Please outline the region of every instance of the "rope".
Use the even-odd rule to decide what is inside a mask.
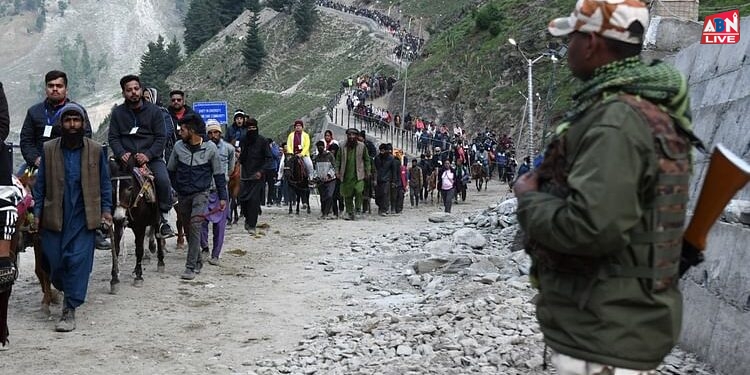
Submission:
[[[219,212],[224,211],[219,207],[221,206],[217,206],[217,207],[204,214],[199,214],[191,216],[190,221],[191,222],[198,222],[202,221],[207,220],[208,217]]]

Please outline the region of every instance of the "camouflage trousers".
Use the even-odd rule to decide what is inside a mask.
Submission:
[[[620,368],[586,361],[578,359],[552,351],[551,356],[551,362],[556,369],[559,375],[657,375],[657,370],[636,370]]]

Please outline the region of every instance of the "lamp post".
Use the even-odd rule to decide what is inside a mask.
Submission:
[[[528,84],[527,105],[529,120],[528,119],[529,127],[529,131],[527,156],[533,158],[532,152],[533,152],[533,129],[534,124],[533,101],[533,65],[544,57],[552,55],[548,52],[546,52],[534,59],[529,59],[517,43],[513,38],[509,38],[508,41],[511,45],[515,46],[527,63],[528,72],[527,73]]]
[[[545,107],[545,115],[544,122],[540,138],[540,150],[542,150],[544,146],[544,140],[547,129],[551,125],[551,120],[550,116],[553,105],[553,101],[552,99],[555,88],[555,81],[557,66],[560,60],[557,55],[558,54],[553,54],[551,57],[553,64],[552,72],[549,84],[548,85],[547,100],[547,104]]]
[[[406,115],[406,104],[407,88],[408,72],[409,62],[404,62],[405,55],[404,46],[402,43],[402,57],[401,55],[402,60],[402,64],[404,64],[404,80],[403,84],[404,88],[403,93],[403,97],[401,117],[402,122]],[[408,45],[405,49],[407,50],[409,49]]]

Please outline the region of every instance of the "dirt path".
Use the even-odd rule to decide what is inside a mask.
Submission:
[[[346,299],[361,296],[365,290],[354,286],[366,264],[345,268],[336,266],[356,264],[356,255],[348,248],[352,240],[415,231],[427,225],[427,215],[438,208],[430,205],[411,210],[407,196],[403,215],[390,217],[372,216],[360,221],[318,221],[318,204],[314,201],[312,214],[288,215],[285,208],[265,208],[260,220],[271,225],[265,235],[255,238],[244,232],[239,224],[228,230],[221,267],[206,265],[201,275],[189,283],[177,277],[184,267],[185,253],[174,249],[175,239],[168,240],[167,268],[164,274],[156,273],[155,261],[146,266],[144,287],[135,289],[130,282],[129,272],[134,264],[132,243],[128,242],[129,255],[121,269],[122,286],[119,295],[109,295],[109,252],[97,251],[87,302],[77,312],[78,330],[66,334],[54,332],[54,324],[60,313],[59,306],[53,306],[52,318],[40,318],[39,307],[41,293],[33,273],[33,254],[29,251],[21,255],[21,275],[12,294],[10,313],[11,351],[3,353],[3,374],[214,374],[247,373],[257,360],[277,358],[293,348],[309,327],[362,306],[347,306]],[[508,191],[494,182],[486,192],[470,191],[467,202],[453,207],[454,216],[461,218],[496,201]]]

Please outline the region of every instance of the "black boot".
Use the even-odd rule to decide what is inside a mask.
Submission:
[[[159,232],[157,233],[160,235],[156,237],[163,238],[170,238],[175,236],[176,235],[169,224],[166,218],[166,214],[162,212],[161,216]]]

